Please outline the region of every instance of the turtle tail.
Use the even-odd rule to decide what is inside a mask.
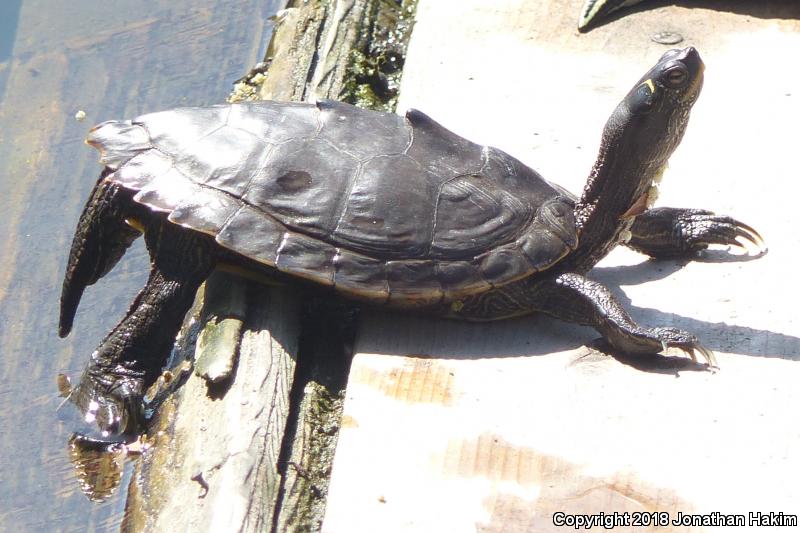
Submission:
[[[136,238],[141,235],[140,231],[130,226],[126,220],[133,193],[106,178],[113,171],[107,167],[98,180],[80,217],[70,251],[62,288],[59,327],[59,337],[66,337],[71,330],[76,311],[85,288],[93,284],[113,268]]]

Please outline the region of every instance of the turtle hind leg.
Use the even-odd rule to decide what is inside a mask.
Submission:
[[[675,328],[667,327],[646,328],[637,324],[605,286],[576,273],[563,273],[534,283],[530,286],[526,297],[530,305],[536,310],[567,321],[594,327],[616,349],[631,355],[648,355],[658,353],[671,347],[683,350],[695,361],[697,352],[704,358],[710,367],[717,367],[713,352],[701,345],[695,336]]]
[[[75,233],[70,251],[62,288],[59,327],[59,337],[65,337],[71,330],[75,314],[85,288],[93,284],[112,269],[124,254],[127,249],[141,233],[126,223],[126,217],[133,203],[131,192],[105,179],[111,171],[107,169],[99,178],[81,214]]]
[[[205,235],[185,230],[154,216],[145,229],[145,240],[151,257],[152,269],[146,285],[137,296],[124,318],[107,336],[93,353],[80,382],[71,396],[73,402],[106,434],[128,434],[138,431],[141,420],[142,398],[147,389],[157,378],[168,357],[185,315],[193,303],[196,291],[216,265],[212,240]]]
[[[648,210],[636,217],[631,228],[631,238],[626,246],[655,258],[690,257],[707,248],[711,245],[738,246],[756,255],[762,255],[767,249],[762,237],[755,229],[730,217],[717,215],[710,211],[697,209],[685,209],[662,207]]]

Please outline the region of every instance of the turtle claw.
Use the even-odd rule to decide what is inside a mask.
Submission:
[[[698,353],[703,358],[706,365],[710,368],[718,369],[719,367],[714,352],[695,341],[695,342],[689,344],[681,343],[667,343],[668,347],[672,347],[677,348],[685,352],[694,363],[701,363],[698,360]]]
[[[744,250],[749,255],[757,256],[762,255],[768,250],[764,240],[760,233],[752,227],[729,216],[720,216],[704,210],[692,210],[680,219],[681,233],[685,236],[688,247],[695,251],[701,251],[711,245],[736,246]]]
[[[98,369],[86,368],[79,384],[71,390],[65,401],[70,401],[78,409],[86,429],[85,434],[104,441],[122,440],[138,433],[143,426],[144,415],[141,391],[141,379],[134,376],[117,376],[109,372],[97,371]]]
[[[650,332],[659,338],[664,352],[670,348],[676,348],[686,353],[691,360],[695,363],[699,363],[698,358],[698,353],[704,360],[706,365],[710,368],[719,369],[714,352],[701,344],[695,336],[678,329],[669,327],[652,328]]]
[[[698,354],[703,357],[705,364],[710,368],[719,369],[719,367],[714,352],[695,341],[695,342],[689,344],[681,343],[667,343],[668,347],[678,348],[687,354],[693,363],[701,363],[698,359]]]
[[[719,369],[719,368],[714,352],[707,348],[699,344],[697,344],[691,348],[690,348],[688,352],[693,362],[697,363],[697,357],[695,352],[699,352],[705,360],[708,367],[710,368]]]
[[[753,228],[747,225],[732,219],[737,225],[736,231],[735,244],[749,253],[750,249],[747,244],[738,240],[738,238],[741,238],[756,246],[755,255],[760,255],[769,251],[762,236]]]

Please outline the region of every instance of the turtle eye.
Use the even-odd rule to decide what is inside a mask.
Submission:
[[[681,88],[687,83],[689,76],[688,70],[682,65],[676,65],[666,71],[662,77],[663,80],[666,85],[672,88]]]

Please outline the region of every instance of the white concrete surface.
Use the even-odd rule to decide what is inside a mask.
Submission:
[[[717,10],[671,6],[642,11],[581,36],[573,28],[582,0],[421,0],[402,85],[401,108],[417,107],[466,137],[504,149],[577,194],[595,157],[603,124],[617,102],[668,47],[650,41],[649,35],[665,29],[681,33],[706,61],[706,83],[686,135],[665,176],[658,205],[701,207],[734,216],[760,230],[771,250],[753,261],[736,261],[720,251],[681,268],[676,262],[651,262],[634,252],[616,249],[590,276],[609,284],[643,325],[672,325],[693,332],[717,354],[722,369],[715,374],[665,365],[641,370],[596,353],[590,347],[595,331],[539,317],[478,326],[392,315],[371,316],[363,324],[352,369],[324,528],[327,532],[567,531],[553,525],[553,513],[669,512],[672,520],[680,513],[783,513],[800,517],[800,329],[796,275],[800,242],[797,227],[800,102],[800,4],[793,21],[758,17],[723,7]],[[618,527],[617,531],[703,531],[676,526],[656,529]],[[747,528],[719,528],[723,531],[751,531]]]

